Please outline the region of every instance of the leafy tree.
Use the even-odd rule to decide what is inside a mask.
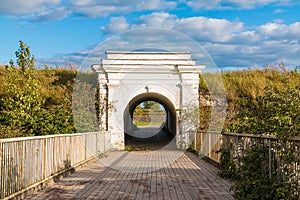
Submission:
[[[37,116],[41,112],[44,101],[40,94],[41,87],[39,81],[36,77],[36,72],[34,68],[35,60],[33,56],[31,55],[30,50],[25,44],[24,42],[20,41],[20,47],[18,51],[16,51],[17,62],[18,66],[17,67],[11,59],[10,63],[6,66],[7,74],[4,82],[6,95],[2,103],[3,107],[1,120],[4,124],[12,126],[17,128],[21,128],[27,134],[37,134],[38,130],[33,129],[34,125],[38,119]]]
[[[157,111],[161,110],[160,105],[158,102],[152,101],[146,101],[144,102],[143,103],[143,108],[146,109],[150,109],[156,111]]]
[[[4,80],[5,91],[5,95],[0,103],[1,107],[0,124],[1,137],[12,137],[34,135],[56,134],[71,133],[75,131],[71,109],[71,103],[70,98],[67,94],[65,98],[58,106],[46,109],[45,104],[46,99],[42,94],[42,83],[37,70],[34,68],[35,62],[34,56],[31,55],[30,48],[26,46],[24,42],[20,40],[20,48],[16,51],[17,63],[17,67],[12,60],[6,67],[6,76]],[[55,81],[55,78],[49,78],[48,76],[47,80]]]
[[[94,87],[90,84],[79,79],[77,79],[73,87],[72,107],[74,118],[74,120],[77,131],[82,132],[95,131],[99,130],[99,117],[97,120],[97,116],[101,115],[103,111],[100,110],[100,106],[104,103],[103,102],[99,102],[99,94],[95,91],[98,91],[98,87]]]
[[[145,112],[145,111],[142,107],[141,105],[143,104],[139,104],[139,106],[138,104],[134,110],[134,114],[144,114]]]

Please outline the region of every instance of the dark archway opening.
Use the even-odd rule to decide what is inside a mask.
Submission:
[[[137,96],[132,99],[127,106],[124,113],[124,123],[125,145],[127,149],[138,150],[157,150],[169,144],[173,140],[176,135],[176,114],[175,109],[171,101],[167,98],[161,94],[148,92],[149,93],[144,93]],[[144,115],[144,116],[137,114],[141,114],[141,109]]]

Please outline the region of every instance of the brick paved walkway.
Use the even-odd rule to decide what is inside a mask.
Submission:
[[[192,153],[166,150],[151,152],[144,151],[136,152],[112,152],[108,153],[100,159],[89,165],[78,170],[69,176],[30,196],[26,199],[110,199],[122,199],[126,200],[131,199],[162,199],[181,200],[188,199],[192,200],[197,199],[234,199],[228,191],[230,186],[228,181],[221,179],[217,176],[218,169]]]

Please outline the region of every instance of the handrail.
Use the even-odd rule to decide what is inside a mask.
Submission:
[[[86,135],[96,133],[100,133],[98,132],[84,132],[86,133],[81,133],[65,134],[55,134],[51,135],[35,136],[18,137],[12,138],[0,138],[0,143],[11,142],[19,141],[32,140],[42,139],[62,137],[75,136]]]
[[[280,139],[277,136],[273,135],[265,135],[255,134],[239,133],[228,132],[220,131],[198,131],[198,133],[202,133],[217,134],[232,136],[243,137],[262,138],[260,139]],[[300,136],[296,136],[294,137],[287,140],[294,141],[300,141]]]

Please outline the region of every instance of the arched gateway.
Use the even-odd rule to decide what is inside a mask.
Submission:
[[[111,147],[119,150],[124,149],[125,143],[125,134],[131,134],[134,128],[132,121],[133,112],[137,105],[145,101],[155,101],[162,105],[166,111],[166,121],[164,126],[169,132],[175,136],[177,145],[182,145],[186,146],[190,141],[190,137],[197,127],[198,119],[195,114],[197,112],[199,95],[198,86],[199,88],[199,73],[206,67],[203,65],[197,65],[195,60],[191,59],[191,52],[111,52],[106,52],[106,58],[101,59],[101,64],[92,65],[92,68],[99,73],[98,82],[99,80],[100,120],[101,120],[100,127],[101,131],[109,133]]]

